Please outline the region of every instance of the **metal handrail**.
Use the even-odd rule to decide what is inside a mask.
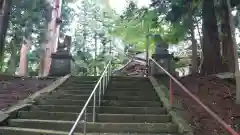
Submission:
[[[184,92],[186,93],[196,102],[202,107],[217,121],[232,135],[239,135],[238,132],[236,132],[233,128],[220,118],[217,114],[212,111],[211,110],[210,108],[205,105],[204,104],[200,99],[193,94],[179,81],[165,69],[153,59],[150,57],[149,56],[149,60],[153,61],[157,66],[159,68],[169,76],[171,80],[172,80],[183,89]],[[170,97],[172,97],[173,96],[171,91],[170,94],[171,92]],[[170,80],[170,85],[172,84]]]
[[[68,135],[73,135],[76,128],[78,124],[79,124],[82,117],[84,114],[84,121],[83,119],[84,125],[84,134],[86,134],[86,124],[87,108],[89,104],[93,97],[93,121],[91,122],[95,122],[96,108],[96,94],[98,91],[98,104],[99,102],[98,106],[100,106],[101,100],[101,96],[104,94],[107,87],[107,85],[110,79],[111,69],[111,60],[110,60],[105,68],[98,81],[89,97],[86,102],[84,106],[78,116]]]

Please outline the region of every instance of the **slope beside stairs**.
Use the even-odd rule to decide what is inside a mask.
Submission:
[[[180,135],[178,132],[178,126],[173,122],[171,116],[163,106],[163,104],[160,100],[151,83],[147,78],[112,77],[108,87],[101,103],[101,105],[96,108],[96,122],[92,124],[92,106],[88,106],[87,122],[87,134],[95,135],[99,134],[112,135],[123,135],[127,134],[134,135],[140,134],[141,135]],[[49,95],[36,101],[33,105],[26,107],[11,115],[13,117],[1,124],[0,131],[0,135],[67,135],[78,115],[93,89],[99,77],[71,77]],[[83,124],[79,124],[74,135],[78,135],[83,134]]]

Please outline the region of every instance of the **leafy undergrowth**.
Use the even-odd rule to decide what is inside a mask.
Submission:
[[[240,118],[240,105],[235,104],[235,85],[231,82],[214,77],[202,77],[186,76],[188,77],[181,78],[180,81],[194,94],[206,105],[220,117],[228,124],[232,126],[235,130],[239,132]],[[174,92],[174,98],[182,104],[183,109],[182,113],[185,120],[186,119],[194,130],[195,135],[228,135],[227,131],[199,105],[182,90],[175,84],[173,84]]]
[[[51,84],[55,80],[57,79],[53,78],[45,78],[27,77],[17,77],[4,75],[0,75],[0,110],[3,110],[15,104],[20,100],[22,100],[26,98],[34,93]]]

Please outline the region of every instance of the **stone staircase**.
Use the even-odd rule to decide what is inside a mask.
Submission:
[[[171,117],[167,112],[153,88],[153,87],[149,80],[145,78],[112,77],[111,81],[101,103],[101,106],[96,108],[96,122],[92,124],[92,106],[89,106],[87,110],[87,133],[93,135],[97,134],[114,135],[120,134],[123,135],[127,134],[156,135],[178,135],[178,126],[172,122]],[[14,116],[6,122],[0,128],[0,135],[67,135],[82,108],[93,89],[97,79],[96,77],[86,77],[82,78],[74,77],[76,78],[71,78],[63,84],[54,92],[46,97],[41,99],[33,105],[25,108],[19,111],[16,116]],[[73,135],[80,135],[83,131],[83,123],[80,123],[76,129],[76,133]]]

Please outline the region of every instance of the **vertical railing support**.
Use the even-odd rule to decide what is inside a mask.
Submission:
[[[84,113],[84,127],[83,131],[84,135],[86,135],[86,130],[87,122],[86,124],[87,120],[87,108]]]
[[[172,107],[173,101],[173,89],[172,84],[172,80],[169,76],[169,102]]]
[[[101,102],[101,96],[102,92],[101,85],[99,87],[99,100],[98,105],[100,108]]]
[[[105,89],[105,76],[103,79],[103,89]]]
[[[94,93],[93,106],[93,122],[95,122],[95,118],[96,108],[96,93]]]

